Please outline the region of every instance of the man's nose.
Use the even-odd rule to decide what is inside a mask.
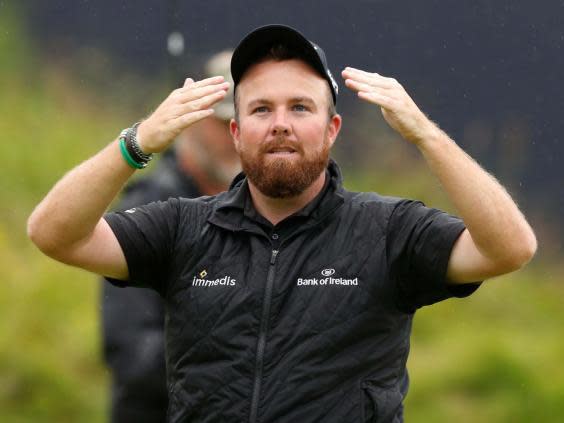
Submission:
[[[288,121],[288,117],[285,111],[276,111],[274,114],[274,119],[272,123],[271,134],[274,136],[278,136],[282,135],[286,136],[291,135],[292,131],[290,122]]]

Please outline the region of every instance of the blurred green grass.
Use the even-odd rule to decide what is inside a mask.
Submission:
[[[0,129],[3,159],[0,168],[0,192],[2,200],[0,211],[0,334],[0,422],[105,421],[108,404],[109,377],[100,357],[99,287],[96,277],[54,262],[40,254],[29,242],[25,234],[25,222],[33,207],[64,172],[91,155],[112,139],[125,123],[132,121],[132,113],[110,103],[101,107],[99,98],[82,86],[67,68],[51,65],[36,55],[15,13],[4,9],[0,15]],[[415,320],[409,364],[412,384],[406,403],[406,417],[408,422],[561,422],[564,418],[564,366],[560,363],[564,353],[564,312],[561,306],[564,290],[564,267],[542,261],[542,245],[540,255],[528,269],[489,282],[469,299],[448,301],[419,311]],[[416,158],[406,165],[406,148],[400,147],[380,160],[382,170],[367,175],[351,170],[345,172],[350,189],[380,190],[384,194],[421,198],[430,205],[448,208],[443,194]],[[389,172],[398,166],[402,172]]]

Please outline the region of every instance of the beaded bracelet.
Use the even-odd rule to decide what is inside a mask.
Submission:
[[[126,146],[132,157],[136,158],[138,162],[149,162],[153,158],[152,154],[147,154],[142,151],[139,145],[137,137],[137,129],[141,122],[136,122],[132,127],[127,130],[126,139]]]

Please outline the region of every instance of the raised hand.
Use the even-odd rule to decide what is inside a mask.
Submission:
[[[380,106],[383,115],[388,124],[398,132],[403,138],[417,145],[436,133],[438,129],[434,123],[430,121],[418,107],[407,93],[403,87],[396,79],[385,77],[376,73],[369,73],[355,68],[347,67],[342,73],[346,86],[358,93],[358,97],[364,100]]]
[[[157,153],[165,150],[182,131],[196,122],[213,114],[212,106],[223,99],[229,87],[229,83],[224,81],[222,75],[195,82],[190,78],[186,79],[183,87],[174,90],[147,119],[142,122],[138,129],[138,141],[143,153]]]

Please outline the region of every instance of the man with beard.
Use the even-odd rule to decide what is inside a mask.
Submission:
[[[144,166],[152,153],[164,151],[180,131],[212,113],[211,106],[225,96],[228,86],[221,77],[195,82],[188,78],[183,88],[174,91],[142,125],[126,130],[121,138],[62,178],[35,210],[27,223],[30,237],[44,252],[59,260],[107,276],[111,284],[149,286],[165,297],[170,421],[352,422],[361,421],[398,422],[403,420],[403,399],[408,391],[407,359],[412,318],[418,308],[451,297],[464,297],[476,290],[481,280],[518,269],[531,259],[536,249],[535,235],[506,191],[421,112],[396,80],[349,67],[342,71],[346,86],[380,108],[386,121],[421,152],[431,171],[437,176],[462,219],[428,208],[420,202],[344,190],[338,165],[328,157],[342,122],[335,110],[338,89],[322,50],[294,29],[276,24],[255,30],[241,41],[232,58],[236,114],[229,127],[244,170],[225,193],[193,200],[174,199],[104,216],[105,209],[136,168]]]

